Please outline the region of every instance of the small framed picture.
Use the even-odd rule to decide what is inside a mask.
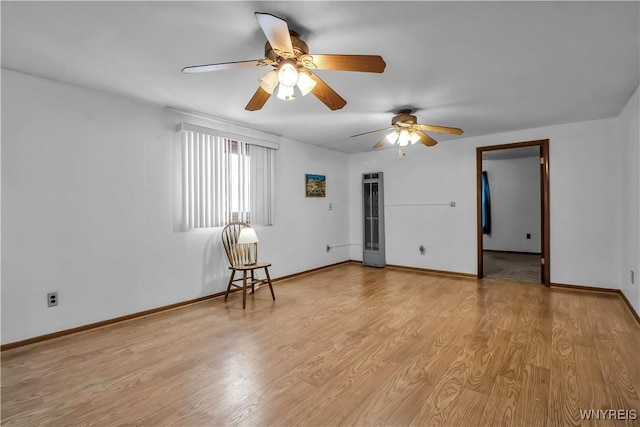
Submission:
[[[305,197],[326,197],[326,175],[309,174],[305,174]]]

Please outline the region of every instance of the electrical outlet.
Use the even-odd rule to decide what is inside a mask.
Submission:
[[[449,204],[450,207],[454,207],[456,206],[456,202],[454,201],[450,201]]]
[[[58,293],[56,292],[52,292],[47,294],[47,306],[49,307],[53,307],[58,305]]]
[[[331,248],[331,247],[330,245],[326,245],[326,252],[330,252]]]
[[[630,272],[630,278],[631,284],[634,284],[635,282],[635,273],[632,269]]]
[[[526,239],[531,239],[531,234],[529,233],[526,234]]]
[[[332,203],[329,203],[329,209],[328,207],[329,211],[332,211],[333,207]]]

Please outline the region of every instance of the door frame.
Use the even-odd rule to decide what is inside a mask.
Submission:
[[[549,139],[537,140],[513,143],[490,146],[476,147],[476,184],[477,206],[477,278],[481,280],[484,276],[483,253],[482,212],[482,184],[481,180],[482,172],[482,158],[484,152],[507,149],[536,146],[540,147],[540,180],[541,238],[541,283],[548,287],[550,286],[550,198],[549,171]]]

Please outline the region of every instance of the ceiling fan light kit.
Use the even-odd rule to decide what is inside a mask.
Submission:
[[[399,111],[392,119],[390,127],[353,135],[350,137],[356,137],[384,131],[393,130],[375,144],[372,148],[380,148],[387,142],[398,146],[398,159],[402,159],[405,154],[402,150],[402,147],[419,142],[428,147],[436,145],[437,141],[428,135],[425,131],[429,131],[443,133],[459,135],[463,133],[462,129],[450,127],[422,124],[418,124],[416,116],[411,114],[412,110],[404,109]]]
[[[379,55],[359,55],[329,54],[311,55],[307,45],[296,32],[290,30],[285,20],[270,14],[256,12],[255,16],[268,41],[265,46],[265,58],[261,60],[253,60],[191,66],[183,68],[183,73],[197,73],[269,65],[275,68],[258,79],[259,87],[245,108],[249,111],[256,111],[262,108],[278,86],[277,98],[284,100],[291,100],[295,98],[294,87],[297,86],[303,96],[312,93],[331,110],[343,109],[347,102],[319,77],[310,70],[314,69],[382,73],[387,65]]]
[[[271,70],[258,79],[261,88],[269,94],[273,94],[275,88],[279,86],[277,97],[284,100],[290,100],[295,99],[294,87],[297,86],[303,97],[311,92],[317,83],[310,77],[308,73],[303,70],[297,70],[290,60],[286,60],[277,70]]]

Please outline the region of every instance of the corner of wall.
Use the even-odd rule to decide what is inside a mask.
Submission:
[[[640,105],[639,86],[631,97],[618,117],[620,153],[621,183],[620,188],[621,197],[620,212],[621,222],[620,231],[621,235],[620,242],[620,289],[637,313],[640,314],[640,195],[640,174],[638,166],[640,162]],[[632,273],[634,277],[632,282]]]

